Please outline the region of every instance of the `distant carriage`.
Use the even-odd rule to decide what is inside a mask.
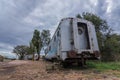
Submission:
[[[100,59],[100,53],[97,40],[95,29],[94,25],[90,22],[86,20],[82,19],[74,18],[65,18],[63,19],[62,19],[53,36],[45,52],[46,52],[46,54],[45,58],[51,60],[58,60],[66,64],[67,63],[71,63],[78,62],[76,63],[84,65],[86,60],[87,59],[91,60],[96,59]]]

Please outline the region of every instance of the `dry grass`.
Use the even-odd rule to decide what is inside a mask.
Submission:
[[[49,70],[51,71],[47,70],[46,72],[46,66],[52,65],[50,64],[52,63],[41,60],[39,61],[18,61],[20,60],[16,61],[17,60],[10,62],[6,63],[6,65],[2,66],[0,66],[0,80],[120,80],[119,77],[115,76],[114,74],[117,74],[117,72],[113,71],[110,71],[110,73],[108,69],[108,72],[104,73],[98,72],[94,70],[90,69],[76,69],[72,68],[66,69],[63,68],[59,70],[60,69]],[[8,66],[9,65],[11,66]],[[113,74],[112,73],[113,72]]]

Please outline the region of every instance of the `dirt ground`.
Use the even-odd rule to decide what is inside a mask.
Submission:
[[[118,77],[114,74],[117,74],[118,71],[111,71],[105,72],[105,73],[89,69],[82,69],[68,68],[70,69],[60,68],[59,69],[55,68],[54,70],[49,69],[49,65],[52,65],[50,64],[52,63],[41,60],[39,61],[34,61],[14,60],[15,61],[1,62],[0,63],[0,80],[120,80],[120,77]]]

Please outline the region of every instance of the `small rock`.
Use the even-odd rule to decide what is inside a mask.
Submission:
[[[100,74],[100,71],[98,70],[94,70],[93,73],[98,74]]]
[[[54,66],[52,65],[47,65],[46,67],[46,71],[53,70],[54,70]]]
[[[108,76],[106,75],[101,76],[104,78],[108,78]]]

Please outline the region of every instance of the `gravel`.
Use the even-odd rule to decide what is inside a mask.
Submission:
[[[98,72],[100,73],[98,75],[94,70],[86,69],[88,70],[76,69],[72,68],[66,69],[63,68],[59,69],[56,68],[49,71],[50,70],[46,70],[46,66],[50,66],[51,64],[50,62],[42,61],[44,60],[37,61],[33,61],[17,60],[13,60],[15,61],[5,62],[0,63],[0,80],[120,80],[120,78],[114,75],[115,74],[111,74],[112,73],[111,71],[107,73]],[[110,76],[109,74],[110,73]]]

